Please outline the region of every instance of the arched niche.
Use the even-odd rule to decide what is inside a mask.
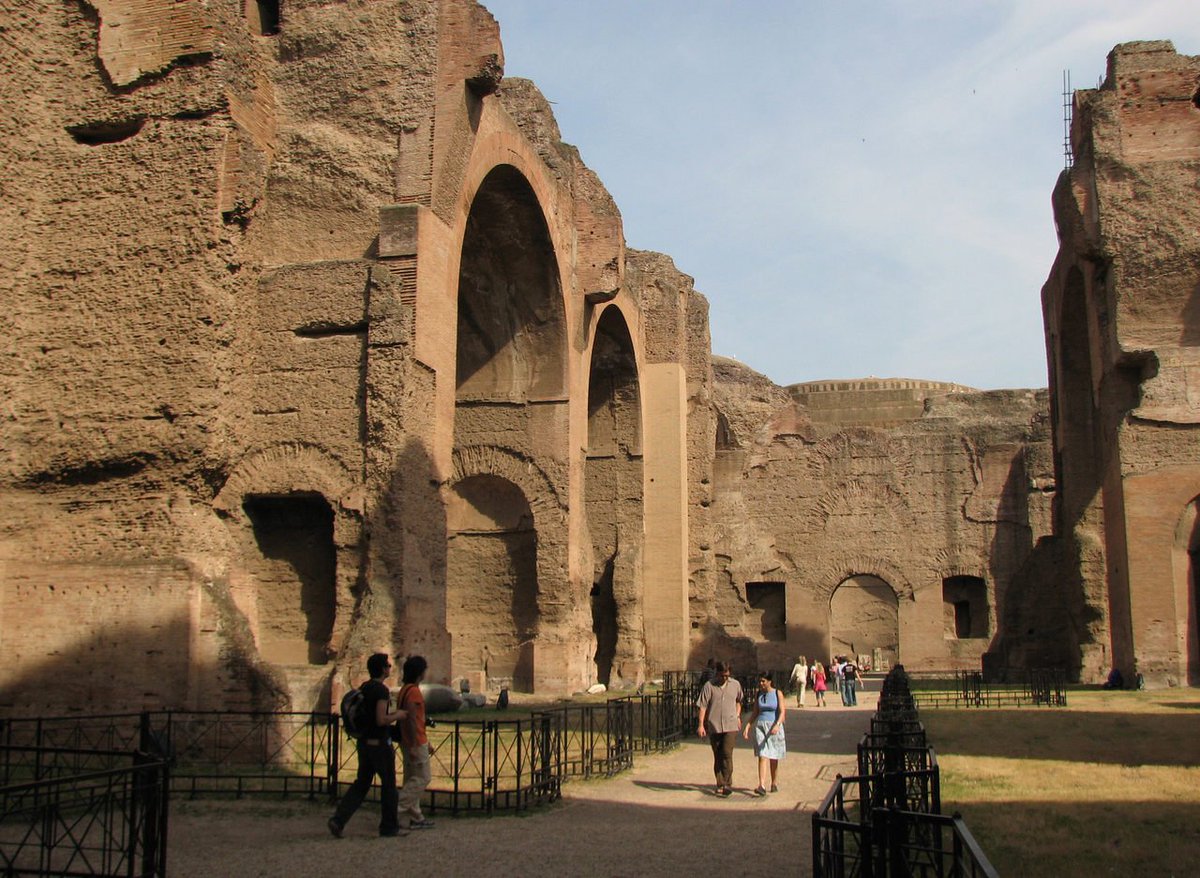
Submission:
[[[1182,563],[1175,563],[1174,599],[1183,655],[1183,673],[1189,685],[1200,685],[1200,496],[1187,504],[1176,530],[1174,550]]]
[[[533,644],[538,632],[538,543],[532,510],[520,487],[494,474],[477,474],[455,483],[447,498],[447,626],[452,639],[452,678],[478,679],[489,688],[508,685],[517,691],[533,692]]]
[[[858,574],[844,579],[833,592],[830,601],[830,629],[833,654],[850,656],[871,655],[873,668],[882,669],[890,667],[899,661],[899,604],[896,592],[888,582],[874,575]]]
[[[643,671],[644,645],[636,634],[642,630],[642,602],[641,553],[643,542],[643,486],[641,397],[634,345],[625,319],[619,308],[609,304],[598,318],[591,348],[588,390],[588,428],[585,470],[585,499],[595,562],[590,604],[593,622],[595,679],[607,685],[635,681]]]
[[[527,179],[511,165],[499,165],[487,174],[476,193],[466,223],[460,265],[457,326],[457,400],[462,401],[518,401],[561,397],[565,384],[565,323],[558,267],[549,231],[539,202]]]
[[[588,457],[623,455],[627,457],[640,455],[642,438],[640,392],[636,359],[629,329],[619,308],[611,306],[603,311],[597,325],[591,349],[588,402]]]
[[[1085,281],[1082,272],[1073,266],[1067,273],[1059,317],[1056,372],[1057,387],[1051,398],[1054,408],[1055,452],[1057,468],[1062,480],[1057,500],[1065,506],[1058,511],[1066,519],[1060,522],[1060,532],[1067,532],[1097,489],[1101,481],[1094,449],[1095,430],[1094,379]]]
[[[336,459],[317,447],[283,443],[249,455],[234,469],[213,502],[214,511],[225,521],[232,536],[226,570],[230,583],[243,597],[248,623],[262,658],[299,678],[288,681],[294,705],[306,709],[313,705],[301,666],[324,665],[338,653],[348,634],[351,614],[337,609],[354,605],[353,589],[359,578],[361,518],[358,509],[359,487],[348,470]]]

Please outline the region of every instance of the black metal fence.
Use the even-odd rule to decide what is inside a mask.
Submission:
[[[125,752],[154,748],[172,759],[171,790],[175,795],[296,795],[337,798],[341,785],[354,777],[356,765],[353,742],[343,734],[338,716],[326,713],[160,711],[139,713],[45,718],[14,718],[0,723],[0,787],[49,777],[41,763],[55,750],[75,752],[75,771],[94,767],[86,753]],[[431,812],[518,810],[557,798],[562,783],[569,779],[610,776],[632,766],[635,753],[667,750],[695,729],[695,680],[681,674],[658,690],[612,699],[603,703],[548,708],[519,719],[444,719],[429,729],[432,781],[425,795]]]
[[[857,749],[857,776],[838,777],[812,818],[813,875],[822,878],[901,876],[993,876],[997,875],[960,817],[941,814],[940,777],[935,754],[917,717],[917,700],[902,667],[896,666],[884,679],[877,710]]]
[[[1067,674],[1062,668],[1040,668],[1028,670],[1009,670],[991,679],[978,670],[963,670],[940,672],[913,672],[909,674],[911,689],[915,700],[923,707],[986,707],[1067,706]]]
[[[166,872],[166,846],[169,800],[169,762],[164,758],[126,750],[15,747],[3,747],[6,781],[0,788],[0,872],[7,876],[164,876]],[[6,778],[25,777],[15,784]]]

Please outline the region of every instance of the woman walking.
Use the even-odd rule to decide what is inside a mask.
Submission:
[[[796,694],[796,701],[797,707],[804,707],[804,697],[809,675],[809,668],[805,656],[799,656],[798,661],[793,667],[790,678],[791,685],[794,687]]]
[[[813,690],[816,701],[816,705],[821,707],[825,706],[825,695],[827,688],[827,679],[825,669],[819,661],[814,663],[813,668]]]
[[[767,794],[768,786],[771,793],[778,791],[777,774],[779,761],[786,756],[786,744],[784,726],[786,704],[779,690],[774,688],[771,674],[765,673],[759,676],[759,690],[755,701],[752,715],[742,734],[747,740],[753,728],[755,753],[758,758],[758,772],[759,782],[754,794],[761,797]]]

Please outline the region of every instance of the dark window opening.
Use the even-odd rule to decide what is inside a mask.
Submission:
[[[747,582],[746,587],[746,594],[749,605],[759,615],[761,638],[767,641],[786,641],[786,615],[785,584],[781,582]]]
[[[943,579],[944,631],[946,639],[960,639],[987,638],[989,630],[987,587],[983,579],[971,576],[954,576]]]
[[[716,451],[729,450],[735,450],[740,447],[736,437],[730,425],[726,416],[720,410],[716,410]]]
[[[262,36],[270,36],[277,35],[281,30],[281,17],[280,0],[246,0],[246,13],[252,24]]]

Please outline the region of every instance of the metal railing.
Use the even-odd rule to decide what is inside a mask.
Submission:
[[[915,702],[924,707],[1019,707],[1028,705],[1041,706],[1067,706],[1067,681],[1066,672],[1060,668],[1040,668],[1026,671],[1006,671],[996,680],[986,679],[981,671],[963,670],[940,672],[918,672],[910,674],[911,690]]]
[[[878,708],[857,749],[857,776],[838,777],[812,818],[813,875],[822,878],[844,878],[848,876],[922,876],[996,876],[995,871],[959,816],[941,815],[940,777],[935,750],[928,744],[924,729],[916,715],[916,700],[910,681],[901,666],[896,666],[883,681]]]
[[[863,803],[871,798],[862,788],[870,782],[868,778],[839,776],[815,813],[812,820],[813,874],[819,878],[955,878],[999,878],[997,873],[959,815],[948,815],[891,808],[864,809]]]
[[[171,760],[171,791],[177,795],[296,795],[337,798],[344,781],[356,774],[355,748],[334,714],[232,711],[157,711],[138,713],[0,720],[0,784],[6,785],[112,766],[104,759],[137,751],[158,753]],[[432,781],[425,795],[431,811],[447,812],[517,810],[558,798],[562,784],[569,779],[610,776],[631,767],[636,752],[658,752],[672,747],[696,729],[696,673],[679,672],[661,689],[593,704],[548,708],[521,719],[443,720],[429,730]]]
[[[0,870],[4,875],[71,876],[165,876],[169,796],[169,764],[166,759],[125,751],[74,750],[66,748],[3,747],[6,765],[16,773],[29,772],[35,775],[28,780],[0,786]],[[126,763],[87,771],[86,766],[107,763]]]

